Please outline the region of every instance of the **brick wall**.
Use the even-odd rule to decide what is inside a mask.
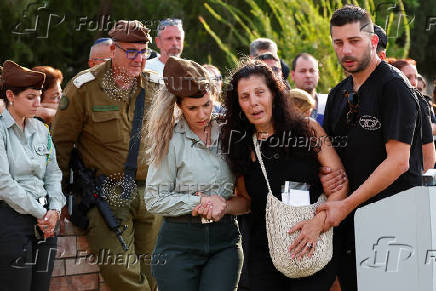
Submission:
[[[91,253],[90,252],[89,246],[83,231],[72,225],[70,221],[66,220],[61,223],[60,232],[58,236],[58,244],[57,255],[54,264],[54,268],[50,286],[50,290],[63,291],[93,290],[110,291],[109,287],[104,283],[103,279],[99,273],[98,265],[92,263],[92,260],[86,260],[86,255]]]

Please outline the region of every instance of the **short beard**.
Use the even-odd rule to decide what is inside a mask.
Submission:
[[[369,66],[371,59],[371,48],[372,47],[368,46],[368,49],[361,60],[362,61],[358,61],[358,65],[356,69],[352,70],[347,70],[344,65],[341,64],[345,71],[346,71],[349,73],[356,73],[360,72],[364,70]]]
[[[177,53],[173,53],[169,51],[168,52],[168,56],[171,57],[171,56],[176,57],[180,57],[181,55],[181,51],[180,51]]]

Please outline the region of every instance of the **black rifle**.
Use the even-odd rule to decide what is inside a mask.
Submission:
[[[121,234],[127,229],[127,225],[121,226],[118,220],[114,215],[106,200],[101,195],[102,187],[107,177],[103,175],[96,175],[96,170],[87,168],[84,165],[79,152],[77,148],[73,148],[71,156],[70,164],[73,174],[73,193],[82,193],[80,203],[75,203],[74,200],[69,202],[72,203],[72,210],[70,214],[70,218],[74,225],[86,230],[89,224],[89,220],[87,216],[89,209],[95,206],[98,208],[109,229],[113,231],[117,237],[123,249],[127,252],[128,248]]]

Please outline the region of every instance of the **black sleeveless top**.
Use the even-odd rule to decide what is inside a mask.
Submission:
[[[257,141],[260,145],[262,155],[262,159],[264,163],[273,195],[281,200],[281,188],[285,181],[289,181],[306,183],[310,186],[309,190],[311,203],[315,203],[323,191],[318,175],[320,165],[317,158],[317,153],[305,147],[292,147],[288,153],[284,152],[280,144],[279,136],[275,134],[263,141]],[[246,187],[251,199],[251,213],[250,248],[262,249],[268,253],[265,215],[266,199],[268,191],[266,182],[259,163],[256,158],[256,162],[251,162],[249,167],[244,176]]]

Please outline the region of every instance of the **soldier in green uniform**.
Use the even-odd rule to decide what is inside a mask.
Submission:
[[[80,153],[85,167],[97,169],[97,173],[113,178],[115,186],[118,176],[122,178],[129,150],[129,143],[135,109],[135,102],[142,89],[145,89],[145,101],[144,110],[147,111],[158,88],[158,76],[150,72],[144,71],[145,63],[149,53],[148,45],[150,41],[149,30],[138,21],[128,21],[120,20],[109,33],[113,41],[111,48],[113,55],[111,60],[79,73],[66,86],[53,125],[53,138],[58,155],[58,163],[64,175],[64,183],[68,182],[70,157],[74,144]],[[161,218],[146,211],[144,199],[144,192],[147,169],[145,162],[145,145],[143,140],[140,145],[135,181],[136,185],[132,201],[126,205],[110,205],[113,212],[123,225],[127,225],[127,229],[122,235],[130,250],[124,251],[115,235],[106,225],[99,211],[95,206],[88,211],[89,224],[87,235],[93,254],[100,256],[98,262],[103,278],[112,290],[155,290],[156,285],[151,275],[152,254]],[[165,263],[157,259],[153,263]],[[108,192],[110,197],[112,191],[109,186]],[[142,126],[146,122],[144,117]]]

